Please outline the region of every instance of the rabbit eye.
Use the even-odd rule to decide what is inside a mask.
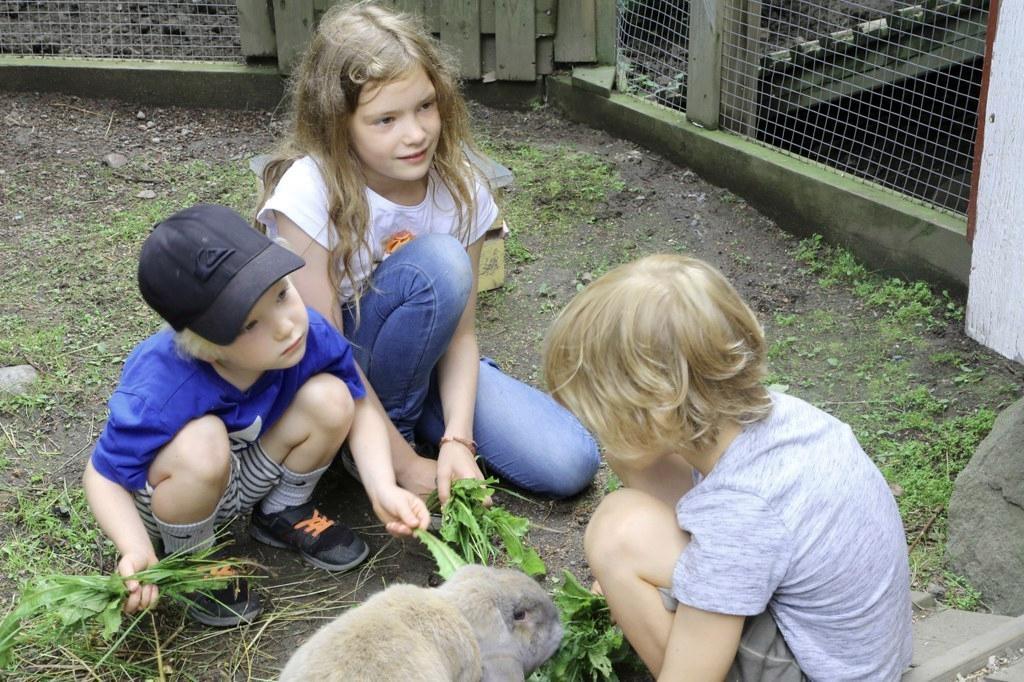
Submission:
[[[526,609],[516,609],[513,614],[514,621],[523,621],[526,617]]]

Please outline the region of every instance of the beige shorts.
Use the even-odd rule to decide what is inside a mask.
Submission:
[[[776,622],[769,612],[765,611],[755,616],[746,617],[736,657],[726,677],[727,682],[806,682],[806,678],[779,630]],[[667,588],[658,588],[666,609],[675,612],[678,602]]]

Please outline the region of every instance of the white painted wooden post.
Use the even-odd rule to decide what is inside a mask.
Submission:
[[[1017,362],[1024,363],[1024,190],[1024,111],[1019,78],[1024,71],[1024,2],[999,2],[998,28],[992,48],[983,145],[975,206],[976,220],[966,317],[966,333],[984,345]]]

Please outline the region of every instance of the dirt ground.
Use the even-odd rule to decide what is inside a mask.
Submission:
[[[522,237],[536,259],[510,267],[504,292],[484,297],[478,317],[481,351],[497,359],[508,372],[529,382],[538,383],[540,339],[555,312],[583,285],[614,264],[657,251],[683,251],[716,264],[732,281],[774,332],[770,321],[777,315],[829,309],[851,316],[875,314],[848,290],[821,287],[793,256],[795,240],[733,194],[708,184],[692,172],[630,143],[567,121],[545,107],[527,111],[504,111],[473,105],[476,130],[493,144],[508,142],[586,151],[609,163],[621,176],[626,188],[607,199],[596,221],[578,225],[552,242],[539,228]],[[67,204],[50,195],[52,162],[60,160],[68,175],[93,176],[108,152],[127,155],[130,164],[116,173],[130,190],[117,197],[81,196],[82,203],[107,202],[111,212],[123,203],[146,201],[143,190],[162,191],[159,185],[130,163],[137,156],[174,163],[235,161],[240,164],[268,149],[281,122],[269,113],[139,107],[130,103],[86,100],[61,96],[5,93],[0,109],[0,240],[63,220]],[[427,584],[433,564],[417,542],[397,543],[380,530],[358,485],[341,472],[328,477],[319,495],[326,509],[366,535],[374,558],[368,568],[346,576],[330,576],[308,568],[297,559],[250,542],[242,522],[233,527],[240,551],[263,563],[271,575],[270,586],[315,585],[315,589],[347,594],[355,602],[395,580]],[[582,548],[582,533],[589,516],[604,493],[607,470],[602,468],[596,483],[574,500],[525,502],[499,494],[498,502],[535,521],[530,538],[547,564],[552,581],[565,567],[585,579],[588,575]],[[20,460],[0,473],[4,489],[18,489],[34,473],[75,487],[89,453],[90,437],[102,422],[105,398],[113,386],[98,388],[98,399],[77,416],[77,424],[43,423],[59,456]],[[236,679],[270,676],[292,649],[330,614],[317,613],[315,619],[294,618],[272,638],[265,638],[254,668]],[[1005,383],[1021,388],[1020,370],[982,350],[953,325],[933,333],[935,344],[983,358],[990,371]],[[31,211],[14,210],[3,194],[3,174],[40,189]],[[823,380],[793,391],[816,402],[849,400],[832,383]],[[0,314],[14,312],[0,300]],[[218,651],[204,653],[216,661]],[[934,383],[949,377],[935,375]]]

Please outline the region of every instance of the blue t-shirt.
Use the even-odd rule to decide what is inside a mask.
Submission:
[[[140,343],[126,359],[119,386],[110,398],[108,420],[92,454],[92,464],[101,475],[131,491],[145,489],[148,468],[160,450],[189,422],[206,415],[214,415],[223,421],[235,449],[255,441],[281,417],[305,382],[316,374],[329,373],[344,381],[355,400],[365,396],[365,389],[358,375],[350,344],[320,314],[310,309],[306,351],[301,361],[291,368],[266,371],[247,391],[242,391],[221,377],[209,362],[182,357],[176,349],[173,330],[164,329]]]

